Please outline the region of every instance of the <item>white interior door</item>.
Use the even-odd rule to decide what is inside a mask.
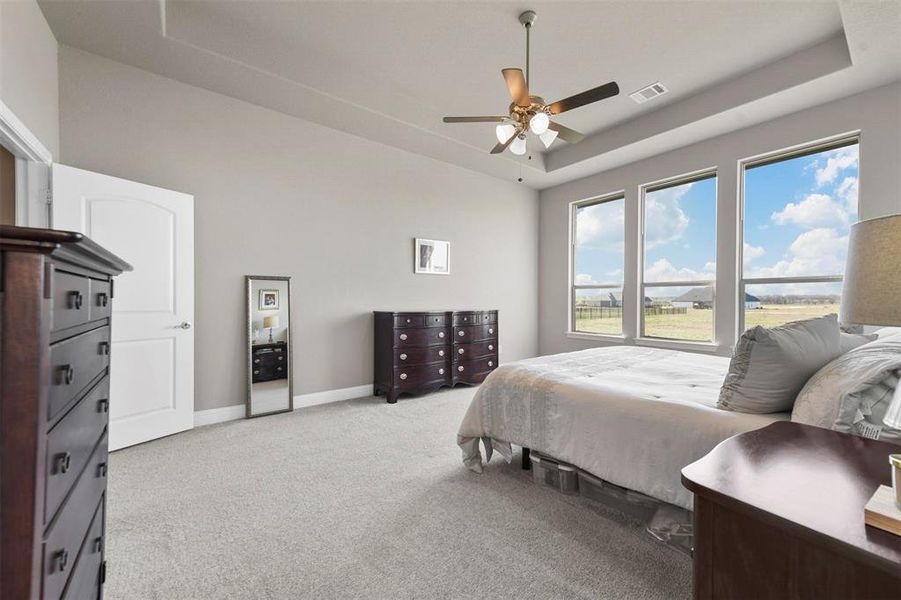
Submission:
[[[193,196],[105,175],[56,164],[53,168],[52,227],[57,229],[81,232],[131,264],[134,269],[115,280],[112,322],[111,390],[109,437],[110,450],[114,450],[193,428],[194,354],[194,249]]]

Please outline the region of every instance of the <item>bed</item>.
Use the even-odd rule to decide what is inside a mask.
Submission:
[[[505,364],[492,373],[478,389],[458,431],[458,443],[463,453],[463,462],[470,470],[481,473],[483,468],[480,440],[484,445],[487,463],[495,450],[509,462],[513,457],[511,444],[531,449],[571,464],[603,480],[690,510],[693,495],[680,484],[681,468],[707,454],[713,447],[730,436],[763,427],[772,422],[791,418],[789,413],[760,415],[731,412],[716,408],[718,393],[729,364],[728,358],[652,348],[630,346],[600,348],[536,358]]]

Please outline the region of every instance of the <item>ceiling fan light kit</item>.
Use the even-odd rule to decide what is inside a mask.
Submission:
[[[529,10],[519,14],[519,22],[526,28],[526,56],[525,73],[520,68],[506,68],[501,70],[513,101],[508,108],[508,116],[444,117],[443,122],[450,123],[494,122],[500,124],[496,126],[495,131],[498,144],[491,150],[491,154],[498,154],[509,148],[512,154],[521,155],[526,153],[526,132],[529,131],[540,138],[546,149],[558,138],[570,143],[577,143],[583,139],[585,135],[550,120],[551,116],[595,102],[618,95],[619,88],[615,81],[547,105],[542,97],[529,94],[530,36],[530,30],[538,15],[533,11]]]

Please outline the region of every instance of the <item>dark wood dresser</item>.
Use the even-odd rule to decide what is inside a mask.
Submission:
[[[110,325],[114,287],[112,277],[132,267],[93,242],[77,233],[38,229],[0,226],[0,270],[0,454],[0,596],[5,600],[41,598],[93,599],[101,597],[105,571],[104,553],[107,463],[107,429],[109,405]]]
[[[699,599],[730,598],[764,600],[823,599],[901,599],[901,537],[864,524],[864,507],[879,485],[890,485],[891,471],[887,456],[901,451],[901,446],[790,422],[777,422],[765,428],[734,436],[682,471],[683,484],[694,493],[694,598]]]
[[[459,383],[478,384],[498,366],[498,311],[433,312],[375,312],[374,383],[374,395],[384,394],[389,403],[395,403],[400,393],[422,393]]]
[[[253,367],[252,376],[252,382],[256,383],[287,378],[288,351],[286,342],[281,341],[271,343],[253,344],[251,349]]]

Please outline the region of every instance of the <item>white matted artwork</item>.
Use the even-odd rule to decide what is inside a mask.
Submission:
[[[434,274],[448,275],[450,271],[450,243],[445,241],[415,238],[414,267],[415,273]]]

